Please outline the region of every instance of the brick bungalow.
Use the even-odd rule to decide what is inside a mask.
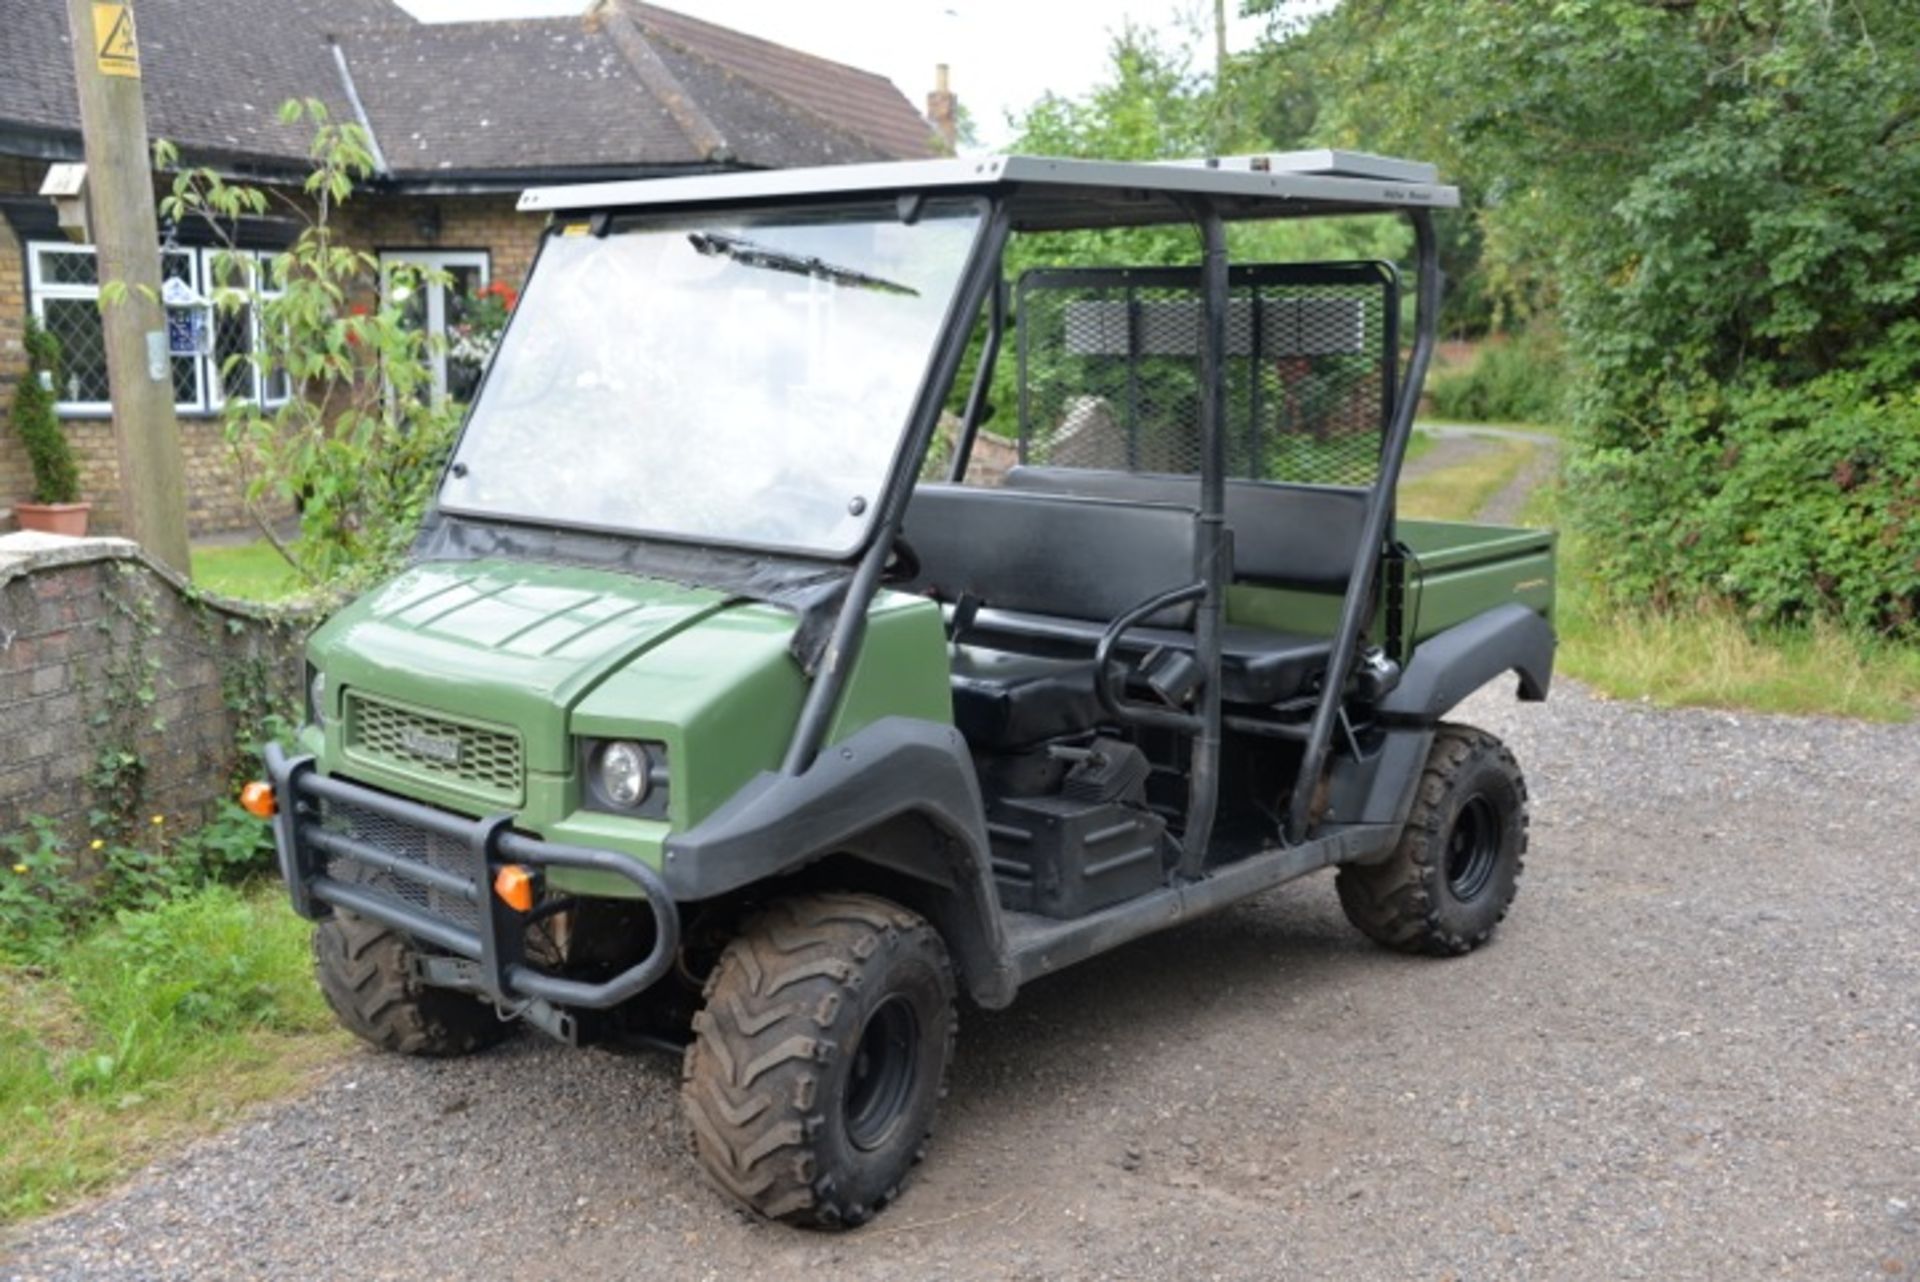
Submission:
[[[277,107],[288,98],[319,98],[336,119],[360,121],[375,142],[379,174],[339,212],[344,238],[391,261],[442,267],[454,283],[425,290],[422,323],[441,333],[464,293],[498,280],[517,286],[527,269],[540,221],[514,213],[516,195],[527,185],[921,157],[943,148],[932,127],[888,79],[634,0],[599,0],[581,17],[423,25],[388,0],[137,0],[144,89],[151,134],[177,144],[183,165],[213,167],[236,178],[296,192],[310,133],[278,124]],[[50,162],[83,159],[64,6],[54,0],[0,0],[0,355],[0,510],[30,489],[25,453],[3,418],[24,362],[22,327],[31,314],[63,341],[62,409],[98,532],[116,529],[118,488],[92,250],[63,236],[51,201],[37,195]],[[218,416],[223,398],[287,395],[285,386],[258,387],[245,365],[221,376],[222,359],[252,343],[249,315],[217,319],[206,355],[173,358],[179,420],[188,469],[190,531],[199,535],[242,525],[237,481],[229,474]],[[208,279],[213,241],[203,226],[162,227],[165,271],[195,285]],[[244,220],[240,244],[266,254],[290,242],[296,222],[272,216]],[[440,357],[435,377],[455,390],[470,373]]]

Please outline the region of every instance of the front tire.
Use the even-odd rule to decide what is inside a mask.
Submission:
[[[1342,906],[1351,923],[1378,943],[1405,952],[1438,956],[1461,955],[1485,944],[1513,901],[1528,841],[1527,791],[1515,756],[1495,736],[1470,726],[1442,725],[1436,734],[1405,829],[1392,855],[1381,863],[1342,866],[1335,882]]]
[[[415,1056],[445,1058],[470,1054],[498,1043],[511,1034],[514,1026],[502,1020],[489,1004],[465,992],[425,985],[412,972],[412,960],[418,948],[409,937],[375,922],[340,910],[315,925],[312,941],[316,975],[325,998],[343,1027],[379,1050]]]
[[[888,900],[861,894],[823,894],[783,901],[750,922],[724,952],[710,977],[683,1068],[683,1100],[697,1156],[717,1186],[747,1208],[773,1219],[810,1227],[849,1227],[863,1223],[895,1197],[908,1171],[924,1152],[951,1056],[956,1024],[952,973],[944,943],[928,922]]]

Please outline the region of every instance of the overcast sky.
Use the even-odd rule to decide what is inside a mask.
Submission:
[[[1170,42],[1194,48],[1203,64],[1211,62],[1211,0],[806,0],[667,0],[666,7],[886,75],[922,110],[939,61],[951,65],[952,87],[971,112],[983,144],[990,148],[1007,142],[1006,112],[1020,110],[1047,91],[1074,97],[1100,78],[1111,36],[1127,21],[1162,32]],[[584,11],[587,0],[396,0],[422,20],[439,21],[565,15]],[[1249,46],[1262,29],[1261,21],[1233,18],[1229,46],[1236,50]]]

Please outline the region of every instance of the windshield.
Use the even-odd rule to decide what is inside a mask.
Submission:
[[[902,223],[894,203],[850,209],[716,214],[694,219],[617,221],[605,237],[568,226],[554,235],[539,258],[463,433],[442,491],[442,506],[461,512],[840,556],[863,542],[980,221],[976,203],[930,201],[913,224]]]

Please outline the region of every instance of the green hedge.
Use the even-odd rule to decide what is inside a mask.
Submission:
[[[1912,359],[1834,373],[1789,390],[1756,380],[1731,390],[1707,388],[1666,398],[1664,428],[1634,445],[1598,446],[1574,458],[1569,479],[1583,525],[1593,532],[1597,567],[1605,580],[1632,597],[1682,608],[1703,595],[1731,600],[1756,620],[1806,621],[1821,616],[1894,637],[1920,638],[1920,324],[1909,326]]]
[[[1567,415],[1568,359],[1559,333],[1540,327],[1482,346],[1470,366],[1441,372],[1427,382],[1434,413],[1441,418],[1472,422],[1559,423]]]

